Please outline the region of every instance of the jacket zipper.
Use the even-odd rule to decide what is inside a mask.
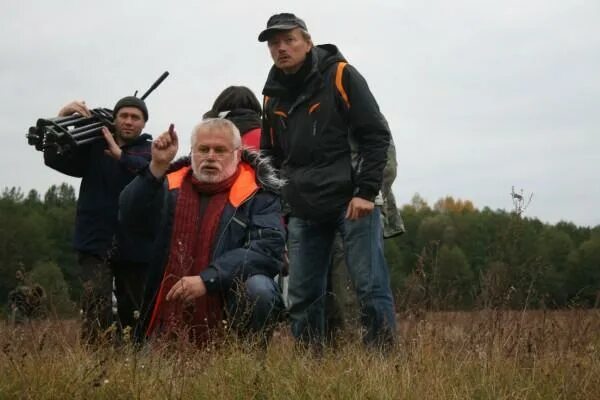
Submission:
[[[214,248],[213,252],[211,256],[211,260],[215,260],[215,255],[220,245],[223,238],[225,232],[228,228],[234,219],[237,212],[240,207],[248,201],[253,198],[258,190],[255,192],[241,203],[240,204],[239,206],[235,208],[233,213],[231,217],[229,219],[224,227]]]

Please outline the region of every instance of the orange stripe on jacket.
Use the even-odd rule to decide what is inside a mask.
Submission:
[[[242,161],[239,166],[240,170],[240,174],[233,184],[230,190],[229,197],[230,203],[236,208],[240,206],[245,201],[255,193],[259,188],[256,182],[256,177],[255,170],[248,164]]]
[[[229,201],[231,205],[237,208],[258,190],[258,186],[256,182],[256,177],[254,169],[246,162],[239,163],[240,173],[238,177],[234,182],[229,193]],[[187,166],[167,175],[168,189],[172,190],[180,188],[184,179],[191,167]]]
[[[310,114],[315,111],[319,107],[321,103],[316,103],[311,106],[310,107],[308,111],[308,114]]]
[[[174,172],[167,174],[168,189],[171,190],[180,188],[182,184],[183,180],[188,172],[191,168],[191,167],[187,166],[189,167],[184,167]]]

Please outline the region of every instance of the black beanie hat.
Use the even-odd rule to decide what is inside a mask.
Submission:
[[[124,107],[133,107],[137,108],[142,111],[144,116],[144,120],[147,121],[149,117],[147,108],[143,100],[134,96],[126,96],[118,101],[114,107],[113,111],[113,115],[115,118],[119,110]]]

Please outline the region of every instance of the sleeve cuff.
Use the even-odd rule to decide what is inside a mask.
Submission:
[[[218,291],[219,285],[218,271],[214,267],[210,266],[199,274],[205,285],[206,289],[208,293],[213,293]]]
[[[130,156],[123,150],[121,150],[121,155],[118,161],[118,162],[126,167],[128,167],[130,163],[129,164],[129,160]]]
[[[358,189],[355,194],[355,197],[359,197],[369,201],[374,202],[375,199],[378,193],[366,188],[358,188]]]
[[[148,165],[142,170],[140,174],[144,179],[157,185],[161,185],[162,184],[164,180],[166,175],[161,177],[162,178],[157,178],[152,174]]]

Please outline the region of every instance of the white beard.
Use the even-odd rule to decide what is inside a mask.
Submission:
[[[193,174],[196,179],[201,182],[208,183],[217,183],[225,180],[232,176],[236,172],[238,165],[237,157],[226,165],[220,172],[215,174],[206,172],[201,169],[206,160],[199,162],[195,162],[192,159],[192,166]]]

